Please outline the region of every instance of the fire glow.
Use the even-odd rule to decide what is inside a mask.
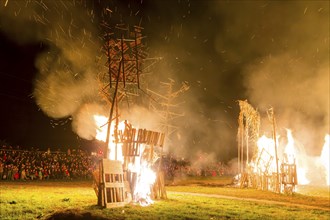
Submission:
[[[151,188],[155,182],[156,178],[156,174],[151,168],[151,164],[142,156],[146,147],[145,145],[141,147],[139,156],[134,159],[134,162],[130,162],[127,167],[129,172],[136,174],[136,180],[134,186],[131,188],[134,190],[133,195],[133,201],[138,203],[142,206],[146,206],[152,204],[153,202],[151,198]],[[124,163],[123,148],[123,143],[115,143],[115,134],[114,136],[115,125],[111,124],[108,148],[110,153],[107,156],[108,159],[113,160],[118,160]],[[104,116],[100,115],[94,115],[94,119],[96,124],[98,128],[96,131],[96,139],[101,141],[106,142],[107,132],[107,128],[108,118]],[[123,133],[125,128],[125,121],[123,121],[118,124],[118,131]]]
[[[329,169],[330,171],[329,164],[329,153],[330,143],[329,138],[330,140],[330,135],[328,134],[327,134],[324,139],[325,140],[321,154],[320,158],[321,160],[321,164],[323,165],[326,177],[326,181],[328,186],[330,185],[330,180]]]
[[[292,164],[296,164],[297,168],[297,175],[298,185],[306,185],[310,184],[313,177],[310,171],[312,169],[306,161],[312,161],[311,163],[322,171],[314,175],[320,174],[323,182],[317,183],[313,182],[313,184],[325,184],[329,186],[330,179],[329,174],[329,134],[326,135],[324,145],[321,153],[319,157],[313,158],[309,156],[304,152],[298,149],[291,130],[287,129],[287,143],[283,150],[279,145],[277,151],[279,152],[283,151],[283,159],[280,163]],[[264,135],[258,139],[257,146],[258,144],[258,150],[259,160],[259,164],[252,162],[251,166],[254,166],[254,172],[257,172],[258,169],[262,168],[261,171],[265,172],[266,163],[261,163],[264,161],[272,161],[268,166],[268,170],[271,174],[276,172],[275,145],[273,138],[269,138]],[[279,138],[277,136],[277,144]]]

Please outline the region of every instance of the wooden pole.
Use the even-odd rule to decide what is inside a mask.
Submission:
[[[111,70],[111,56],[110,52],[111,54],[110,45],[110,40],[108,40],[107,51],[108,55],[107,53],[108,57],[108,66],[109,80],[110,84],[109,86],[111,89],[112,85]]]
[[[137,38],[137,34],[135,31],[135,51],[136,67],[137,81],[138,89],[140,89],[139,80],[139,66],[138,51]]]
[[[238,174],[240,173],[240,144],[241,146],[240,139],[241,133],[239,133],[238,142],[238,158],[237,162]],[[241,128],[238,129],[241,130]]]
[[[244,129],[245,131],[244,126],[244,121],[243,123],[243,129],[241,139],[241,144],[242,142],[241,149],[241,163],[240,161],[241,167],[241,173],[245,172],[244,171]]]
[[[119,159],[117,158],[118,150],[118,127],[119,123],[118,112],[118,102],[117,98],[118,99],[116,95],[115,99],[116,97],[116,121],[114,135],[115,133],[115,160]]]
[[[116,81],[115,90],[114,92],[112,101],[110,111],[110,115],[108,121],[108,125],[106,141],[106,152],[104,156],[106,158],[108,157],[109,153],[109,147],[108,149],[109,143],[111,127],[111,124],[113,115],[114,105],[116,101],[117,93],[118,89],[119,79],[121,67],[123,61],[121,59],[119,65],[118,70],[117,77]]]
[[[241,172],[240,157],[241,157],[240,153],[242,145],[241,140],[242,140],[241,135],[242,137],[242,114],[240,111],[238,122],[239,126],[238,135],[237,139],[238,137],[238,157],[237,164],[238,174],[242,173]]]
[[[248,167],[249,159],[249,128],[247,125],[245,132],[246,148],[246,168]]]
[[[124,64],[125,60],[124,55],[124,44],[123,33],[121,36],[121,60],[122,64],[123,80],[123,84],[125,88],[126,85],[126,81],[125,83],[126,79],[125,72]],[[118,77],[119,79],[119,74]]]
[[[276,167],[276,186],[275,190],[276,192],[280,192],[279,185],[279,175],[278,158],[277,148],[276,133],[276,122],[275,120],[273,108],[270,109],[270,110],[272,118],[273,132],[273,136],[275,151]]]

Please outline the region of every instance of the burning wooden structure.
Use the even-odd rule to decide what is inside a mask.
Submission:
[[[102,159],[99,164],[99,169],[94,174],[94,188],[98,197],[98,204],[104,207],[115,207],[124,205],[132,201],[139,202],[145,202],[145,196],[148,196],[156,198],[164,198],[166,192],[163,184],[154,184],[159,187],[154,190],[150,188],[150,195],[140,195],[137,186],[142,174],[144,166],[147,165],[150,170],[158,156],[155,153],[155,148],[158,147],[162,148],[164,143],[165,135],[164,133],[157,132],[144,129],[136,129],[132,127],[133,126],[126,121],[123,129],[119,129],[117,134],[118,136],[113,138],[114,142],[110,143],[111,147],[110,151],[115,151],[116,160],[111,159]],[[153,192],[159,192],[159,194],[153,194]],[[146,188],[151,186],[145,185]],[[157,166],[155,169],[157,174]]]
[[[142,41],[141,27],[135,26],[133,31],[122,25],[117,25],[116,28],[120,34],[119,37],[112,33],[105,35],[106,42],[104,48],[107,58],[106,66],[108,70],[108,74],[102,76],[101,82],[108,82],[102,89],[106,101],[109,102],[110,108],[109,116],[101,126],[107,125],[105,142],[104,159],[100,160],[98,169],[94,173],[94,188],[98,198],[98,205],[105,207],[112,207],[121,206],[132,201],[138,202],[143,205],[148,204],[149,197],[162,198],[166,198],[166,193],[161,173],[159,169],[155,169],[158,183],[154,184],[154,190],[151,190],[149,185],[140,187],[144,180],[144,175],[149,172],[153,175],[152,166],[157,155],[154,151],[156,147],[163,148],[165,137],[165,133],[143,129],[136,129],[130,123],[126,121],[119,123],[119,103],[124,97],[137,96],[136,92],[140,87],[140,78],[142,71],[143,62],[147,56]]]
[[[272,127],[272,138],[268,139],[264,136],[259,138],[260,117],[259,113],[246,101],[239,100],[240,111],[238,123],[239,125],[237,139],[238,137],[238,171],[240,178],[240,187],[252,187],[257,189],[274,191],[278,193],[281,192],[290,193],[294,192],[295,187],[297,184],[297,172],[295,160],[287,159],[293,155],[286,155],[287,157],[283,159],[281,165],[278,156],[278,147],[276,131],[276,123],[273,109],[271,107],[267,112],[268,117]]]
[[[243,181],[241,185],[243,185],[243,182],[246,182],[248,164],[250,163],[251,159],[251,155],[255,155],[257,148],[256,148],[259,135],[260,119],[260,115],[247,101],[243,101],[239,100],[240,112],[238,122],[239,126],[237,138],[238,142],[238,167],[239,171],[242,175],[241,181]],[[250,148],[252,148],[254,152],[251,152]]]

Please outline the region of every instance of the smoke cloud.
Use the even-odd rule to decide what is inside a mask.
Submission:
[[[292,129],[297,140],[305,147],[308,154],[319,155],[322,147],[324,135],[329,132],[329,90],[329,3],[321,2],[292,2],[288,4],[279,11],[279,5],[273,2],[265,6],[267,17],[271,16],[273,21],[276,25],[273,31],[268,28],[266,29],[274,35],[270,35],[273,43],[263,45],[262,39],[260,46],[266,51],[269,47],[266,45],[280,45],[277,49],[269,50],[269,53],[257,60],[250,62],[244,69],[244,84],[247,90],[247,95],[250,101],[258,108],[260,112],[265,112],[270,106],[274,107],[276,120],[279,131],[283,130],[285,136],[284,126]],[[285,21],[282,17],[291,19]],[[273,8],[278,8],[278,10],[273,10]]]
[[[186,113],[184,119],[178,121],[181,128],[179,137],[174,144],[178,146],[173,148],[179,154],[190,155],[199,150],[216,153],[218,158],[225,160],[235,157],[237,148],[236,135],[238,126],[237,121],[239,111],[237,101],[246,99],[262,114],[262,129],[260,135],[264,133],[271,134],[272,127],[267,118],[266,110],[270,107],[274,107],[278,135],[286,137],[286,128],[292,129],[294,137],[308,154],[320,155],[324,136],[329,130],[329,2],[321,1],[292,1],[284,3],[280,1],[236,1],[232,2],[224,1],[179,1],[175,7],[169,3],[159,2],[155,3],[156,7],[163,8],[163,12],[157,11],[158,16],[149,22],[156,38],[152,42],[155,51],[162,51],[167,66],[166,71],[177,81],[188,81],[191,86],[190,90],[184,95],[185,103],[181,110]]]
[[[103,70],[104,58],[100,49],[102,45],[100,26],[104,14],[99,11],[107,11],[111,22],[143,26],[151,57],[163,57],[162,61],[152,66],[156,71],[149,75],[149,88],[162,94],[167,94],[159,89],[159,82],[171,78],[179,84],[186,81],[191,88],[181,95],[175,103],[179,103],[177,112],[185,115],[172,121],[177,129],[167,142],[169,150],[182,157],[194,157],[196,153],[201,151],[209,153],[213,158],[228,161],[235,157],[237,153],[236,133],[239,110],[237,100],[248,100],[262,115],[262,132],[266,133],[270,131],[271,127],[267,119],[266,111],[271,105],[274,109],[279,135],[285,136],[286,128],[292,129],[294,137],[305,147],[307,152],[316,155],[320,154],[324,136],[329,130],[329,1],[200,1],[196,0],[184,1],[112,1],[108,3],[89,4],[84,1],[19,1],[9,0],[8,5],[0,8],[0,27],[20,44],[31,41],[43,43],[43,51],[36,62],[39,73],[36,79],[34,95],[37,103],[48,116],[55,118],[72,117],[74,130],[84,138],[91,139],[95,134],[93,129],[79,130],[79,124],[93,126],[86,118],[90,118],[92,109],[99,113],[105,104],[100,99],[100,86],[96,76]],[[133,125],[153,129],[161,120],[155,111],[147,111],[147,105],[138,105],[128,111],[122,109],[121,118],[128,119]]]
[[[91,125],[86,114],[90,116],[92,108],[85,106],[100,104],[98,75],[100,70],[97,57],[100,56],[100,40],[98,37],[98,30],[99,24],[95,23],[93,9],[86,7],[83,2],[75,1],[50,1],[9,1],[6,7],[1,7],[1,16],[0,25],[3,30],[20,44],[37,42],[41,44],[41,52],[37,58],[35,65],[39,72],[35,79],[35,88],[33,94],[37,104],[49,117],[58,119],[72,117],[73,121],[72,123],[73,129],[80,137],[87,139],[92,139],[95,135],[95,131]],[[88,130],[82,129],[88,125]]]

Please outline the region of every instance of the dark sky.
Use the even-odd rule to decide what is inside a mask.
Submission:
[[[329,133],[329,1],[259,1],[181,0],[91,1],[19,1],[9,0],[6,6],[1,1],[0,10],[0,72],[1,122],[0,139],[9,143],[30,146],[51,147],[76,146],[89,143],[85,141],[81,132],[81,116],[88,105],[98,103],[96,74],[105,70],[103,66],[102,40],[105,30],[101,24],[104,20],[110,25],[124,23],[132,26],[141,24],[150,56],[164,58],[156,63],[148,80],[155,84],[170,78],[175,80],[178,89],[183,81],[190,85],[190,89],[179,97],[180,106],[178,110],[186,115],[177,120],[178,131],[172,138],[171,149],[177,149],[177,154],[188,155],[192,152],[204,151],[223,160],[228,160],[236,156],[236,138],[239,107],[236,100],[246,99],[258,110],[263,118],[267,118],[265,112],[270,106],[274,107],[277,118],[279,134],[283,135],[285,128],[291,128],[306,150],[318,155],[325,133]],[[262,133],[268,133],[271,129],[267,120],[262,120]]]

